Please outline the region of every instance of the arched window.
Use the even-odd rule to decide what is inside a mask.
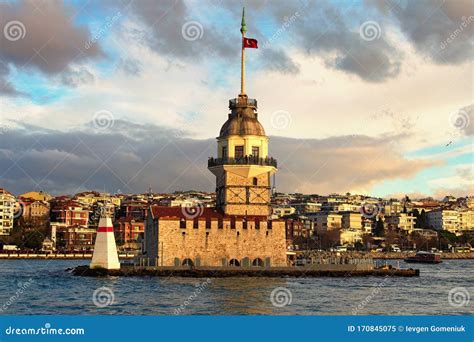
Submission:
[[[231,259],[229,263],[230,266],[240,266],[240,262],[236,259]]]
[[[256,177],[253,177],[253,185],[256,186],[258,185],[258,181]]]
[[[257,258],[253,260],[252,265],[252,266],[263,267],[264,263],[263,265],[263,260],[259,258]]]
[[[191,259],[187,258],[183,260],[182,265],[185,266],[194,266],[194,262]]]

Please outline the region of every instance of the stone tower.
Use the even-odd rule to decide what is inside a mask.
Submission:
[[[238,97],[229,101],[230,113],[227,120],[222,127],[217,142],[217,158],[210,158],[208,162],[208,168],[216,177],[216,206],[226,215],[240,215],[258,216],[271,214],[270,201],[271,190],[270,183],[271,175],[277,171],[277,165],[276,160],[268,156],[268,145],[269,139],[266,135],[263,127],[258,120],[257,101],[248,97],[245,93],[245,34],[246,30],[245,19],[243,14],[241,31],[242,35],[241,81],[241,91]]]

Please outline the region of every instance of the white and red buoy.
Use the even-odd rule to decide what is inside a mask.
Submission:
[[[97,268],[110,269],[120,269],[120,264],[117,251],[113,229],[112,220],[106,214],[102,214],[100,218],[96,238],[92,260],[90,266],[91,269]]]

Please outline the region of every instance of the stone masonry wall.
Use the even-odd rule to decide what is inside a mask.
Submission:
[[[199,220],[198,228],[193,228],[193,220],[186,220],[186,228],[180,228],[180,220],[176,219],[158,219],[158,266],[175,266],[175,257],[182,263],[185,258],[191,259],[195,265],[199,261],[199,266],[223,266],[223,258],[227,263],[232,259],[236,259],[242,264],[244,258],[249,258],[250,265],[254,259],[259,258],[264,262],[270,258],[270,266],[286,266],[286,249],[285,226],[284,221],[273,221],[272,229],[267,229],[267,221],[260,222],[260,229],[256,229],[254,222],[248,220],[247,229],[244,229],[242,219],[236,219],[235,229],[231,229],[231,220],[226,218],[222,229],[218,229],[218,223],[216,219],[211,220],[211,229],[206,229],[206,222],[203,218]]]

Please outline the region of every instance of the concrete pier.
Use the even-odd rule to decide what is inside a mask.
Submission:
[[[92,269],[87,266],[81,266],[71,269],[72,273],[77,276],[101,277],[108,276],[122,276],[129,277],[133,276],[176,277],[214,278],[237,277],[350,277],[373,276],[385,276],[410,277],[419,276],[419,269],[373,268],[356,267],[359,265],[318,265],[323,267],[274,267],[270,268],[248,267],[221,267],[217,268],[207,267],[160,267],[126,266],[122,265],[119,270]]]

